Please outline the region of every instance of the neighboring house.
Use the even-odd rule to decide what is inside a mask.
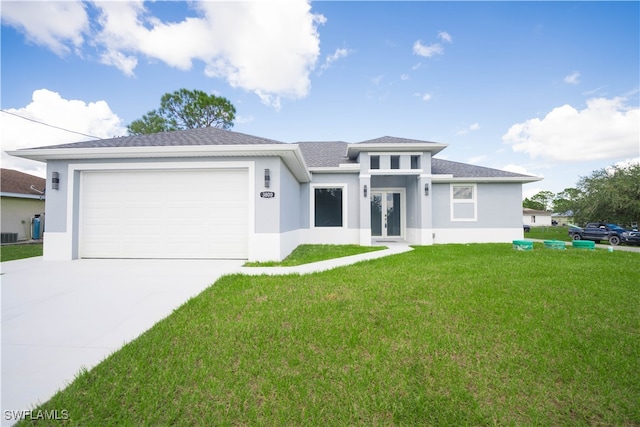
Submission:
[[[527,225],[534,226],[552,226],[551,213],[546,211],[540,210],[536,210],[527,208],[523,208],[522,211],[523,219],[523,223]]]
[[[281,260],[300,244],[314,243],[371,245],[377,241],[402,241],[418,245],[438,243],[509,242],[523,236],[521,215],[522,183],[537,181],[541,178],[439,159],[432,157],[445,148],[445,144],[390,137],[350,144],[343,142],[306,142],[291,144],[214,128],[205,128],[16,150],[8,154],[24,158],[47,162],[47,229],[44,252],[45,259],[108,258],[231,258],[255,260]],[[51,188],[53,178],[59,181],[58,189]]]
[[[552,216],[552,221],[556,221],[558,225],[566,226],[567,225],[573,222],[573,213],[571,210],[563,213],[553,213]]]
[[[41,238],[44,225],[45,199],[44,195],[45,179],[10,169],[0,169],[0,206],[2,242],[22,241],[33,238]],[[32,219],[40,215],[39,233],[33,236]]]

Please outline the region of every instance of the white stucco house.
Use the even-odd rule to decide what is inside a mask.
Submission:
[[[256,260],[281,260],[300,244],[318,243],[371,245],[377,241],[402,241],[418,245],[458,242],[509,242],[523,236],[521,203],[523,183],[537,181],[541,178],[434,158],[446,144],[391,137],[384,137],[359,143],[331,142],[286,143],[214,128],[198,129],[84,142],[12,151],[10,155],[47,162],[47,225],[44,259],[111,258],[229,258]]]
[[[523,219],[523,223],[527,225],[534,226],[552,226],[552,217],[551,212],[546,211],[542,210],[538,210],[527,208],[523,208],[522,211]]]

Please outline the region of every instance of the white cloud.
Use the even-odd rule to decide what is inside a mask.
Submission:
[[[444,53],[444,49],[441,45],[437,43],[428,45],[423,45],[421,41],[417,40],[413,46],[413,53],[417,55],[429,58],[435,55],[440,55]]]
[[[402,81],[405,81],[410,79],[410,76],[407,74],[405,73],[400,76],[400,77]]]
[[[489,156],[487,155],[480,155],[468,159],[468,163],[475,164],[477,165],[482,163],[489,159]]]
[[[419,97],[421,100],[426,102],[431,100],[432,98],[432,94],[428,93],[421,93],[417,92],[413,94],[415,95],[413,96]]]
[[[508,131],[502,138],[504,143],[511,144],[513,151],[528,153],[532,159],[538,157],[561,162],[579,162],[592,160],[615,159],[637,156],[640,151],[640,131],[638,125],[640,121],[640,108],[627,106],[623,97],[610,98],[594,98],[588,100],[586,108],[579,110],[569,105],[555,108],[542,119],[536,118],[512,125]]]
[[[32,1],[9,1],[2,3],[2,24],[11,26],[26,34],[27,39],[35,44],[45,46],[58,55],[63,55],[71,52],[70,45],[76,50],[84,43],[84,36],[89,30],[89,20],[83,3],[79,1],[36,2]]]
[[[327,56],[324,63],[322,64],[321,69],[324,70],[330,68],[333,63],[338,60],[338,59],[347,57],[352,51],[348,49],[344,48],[339,48],[332,54]]]
[[[580,82],[579,77],[580,79],[580,73],[576,71],[575,70],[572,74],[565,76],[564,81],[565,83],[575,85],[579,84]]]
[[[479,123],[476,122],[467,127],[465,127],[461,129],[456,132],[456,135],[465,135],[470,132],[473,131],[479,130],[481,128],[480,127]]]
[[[509,172],[528,175],[535,176],[537,175],[533,173],[528,171],[525,167],[519,165],[513,164],[508,164],[501,168],[501,169]]]
[[[105,101],[87,102],[79,100],[70,100],[62,98],[58,93],[44,89],[33,91],[31,103],[24,107],[16,109],[7,109],[8,112],[31,120],[27,120],[8,114],[0,114],[0,122],[2,129],[2,167],[23,170],[28,173],[45,171],[45,165],[31,161],[10,156],[3,151],[90,140],[90,135],[102,138],[126,135],[126,129],[122,124],[121,119],[113,112]],[[41,124],[36,123],[32,120],[50,125],[85,134],[81,135]]]
[[[452,37],[448,32],[444,31],[440,31],[438,34],[438,38],[443,41],[448,43],[452,43],[453,42]]]
[[[231,86],[259,94],[262,100],[269,98],[269,105],[280,105],[280,97],[295,99],[306,97],[310,89],[309,73],[315,68],[320,52],[320,42],[317,28],[326,22],[326,17],[311,13],[311,4],[306,0],[243,2],[204,1],[189,3],[197,16],[186,17],[180,21],[166,22],[152,15],[143,1],[93,2],[96,14],[95,21],[89,22],[84,6],[79,2],[3,2],[3,22],[23,29],[29,38],[59,53],[69,52],[69,44],[75,47],[90,46],[97,49],[100,62],[120,69],[124,74],[132,76],[140,58],[158,60],[181,70],[190,70],[194,61],[204,62],[206,76],[225,79]],[[89,36],[88,27],[94,31]]]
[[[372,83],[375,85],[379,85],[382,81],[384,77],[383,75],[380,75],[370,78],[371,83]]]

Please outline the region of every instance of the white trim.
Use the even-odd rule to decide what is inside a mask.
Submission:
[[[342,230],[347,228],[348,218],[348,213],[347,208],[348,204],[347,183],[318,183],[310,185],[310,229],[329,230]],[[342,188],[342,197],[343,219],[341,227],[315,227],[315,188]]]
[[[432,243],[437,244],[464,243],[510,243],[516,239],[522,239],[524,234],[522,227],[514,228],[443,228],[433,229],[432,231],[435,236]]]
[[[40,195],[34,195],[21,193],[1,192],[0,197],[5,197],[16,198],[25,199],[40,200],[44,201],[45,200],[45,196],[44,194]]]
[[[354,158],[362,152],[377,153],[385,153],[383,154],[395,153],[420,152],[418,153],[430,152],[433,156],[444,149],[449,145],[430,142],[415,142],[411,143],[407,142],[408,143],[361,143],[348,145],[347,150],[347,157]]]
[[[310,167],[309,170],[312,173],[317,173],[321,174],[323,173],[327,174],[350,173],[360,173],[360,165],[356,164],[358,168],[348,167]]]
[[[411,175],[422,176],[423,172],[423,169],[368,169],[367,172],[371,175]]]
[[[311,176],[299,146],[294,144],[250,144],[248,145],[205,145],[181,146],[114,147],[52,148],[12,150],[6,153],[14,156],[38,161],[57,160],[117,159],[154,158],[177,158],[210,157],[214,156],[223,157],[245,157],[254,156],[258,157],[279,156],[300,182],[311,182]]]
[[[317,227],[319,228],[300,229],[300,244],[360,244],[360,229],[354,228],[324,227]]]
[[[73,250],[72,245],[71,232],[45,232],[43,235],[43,259],[46,261],[65,261],[73,259]]]
[[[255,231],[255,161],[234,161],[226,162],[214,161],[204,162],[179,162],[125,163],[100,163],[78,164],[72,163],[68,165],[67,186],[67,216],[66,233],[62,233],[66,242],[62,244],[60,235],[57,244],[69,248],[69,259],[73,259],[73,249],[74,245],[79,245],[81,232],[80,227],[82,221],[80,217],[82,213],[78,211],[78,236],[73,236],[74,202],[78,203],[79,210],[81,205],[79,197],[82,197],[82,173],[80,173],[80,183],[75,183],[75,172],[92,171],[116,171],[165,170],[169,169],[178,170],[209,169],[247,169],[249,185],[248,192],[248,227],[249,253],[251,253],[251,244]],[[74,200],[74,189],[78,184],[78,200]],[[76,246],[76,257],[80,252],[80,247]]]
[[[431,175],[433,183],[485,183],[508,182],[514,182],[529,183],[543,180],[543,177],[453,177],[450,175]]]
[[[288,232],[280,233],[257,233],[249,240],[249,261],[281,261],[293,251],[299,244],[299,230],[296,229]]]
[[[477,198],[477,184],[473,183],[466,182],[464,183],[450,183],[450,220],[453,222],[477,222],[477,207],[478,203]],[[454,218],[454,205],[465,205],[468,204],[473,204],[473,218]],[[472,187],[473,196],[472,199],[454,199],[454,187],[464,187],[468,186]]]

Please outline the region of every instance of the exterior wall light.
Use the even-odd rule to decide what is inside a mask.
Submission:
[[[270,169],[265,169],[264,172],[264,187],[266,188],[270,188]]]
[[[57,190],[59,189],[59,183],[60,181],[58,172],[52,172],[52,189]]]
[[[363,195],[366,199],[367,195],[367,185],[365,184],[363,188]]]
[[[427,182],[425,185],[425,196],[428,196],[429,194],[429,185]]]

